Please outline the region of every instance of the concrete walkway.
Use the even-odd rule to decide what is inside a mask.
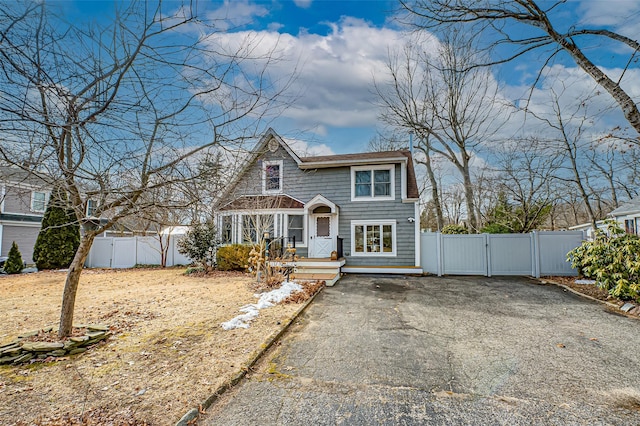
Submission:
[[[604,306],[578,297],[557,287],[522,278],[457,277],[453,278],[351,276],[344,277],[334,288],[326,288],[275,349],[268,354],[257,371],[213,406],[199,424],[214,425],[422,425],[426,424],[495,425],[557,424],[561,425],[640,424],[640,321],[607,312]]]

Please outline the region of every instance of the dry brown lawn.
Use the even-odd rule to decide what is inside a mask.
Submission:
[[[214,277],[191,277],[183,275],[183,269],[151,270],[87,270],[83,272],[77,297],[74,324],[98,323],[109,325],[114,333],[106,342],[85,353],[54,362],[25,364],[21,366],[0,366],[0,424],[76,424],[78,418],[87,413],[110,424],[174,424],[182,415],[208,397],[222,384],[240,371],[268,339],[300,308],[300,304],[279,305],[262,310],[249,329],[224,331],[219,324],[236,316],[240,307],[257,301],[250,287],[252,278],[239,274],[220,274]],[[57,326],[65,276],[64,272],[41,272],[16,276],[0,276],[0,344],[10,341],[21,333],[50,325]]]

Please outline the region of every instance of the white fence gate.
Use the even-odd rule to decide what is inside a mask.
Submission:
[[[482,234],[458,235],[435,233],[421,233],[421,264],[423,271],[439,275],[528,275],[536,277],[551,275],[577,275],[577,271],[566,260],[567,253],[582,243],[584,236],[583,231],[535,231],[529,234]]]
[[[138,237],[97,237],[94,241],[85,265],[86,267],[101,268],[128,268],[138,265],[161,265],[161,260],[160,245],[157,237]],[[166,266],[183,265],[191,264],[191,260],[177,251],[177,242],[180,237],[171,236],[169,243],[170,246],[167,253],[167,259]]]

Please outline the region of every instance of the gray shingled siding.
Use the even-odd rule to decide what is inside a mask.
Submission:
[[[39,226],[22,226],[2,225],[2,245],[1,252],[3,256],[7,256],[13,241],[17,244],[22,257],[23,261],[27,263],[32,263],[33,250],[40,228]]]
[[[283,160],[283,193],[306,203],[319,193],[339,206],[339,236],[343,238],[345,255],[348,265],[378,265],[415,266],[415,246],[414,239],[415,225],[406,219],[415,216],[414,203],[401,203],[401,164],[395,164],[395,200],[389,201],[361,202],[351,202],[351,180],[350,167],[344,167],[324,169],[302,170],[281,146],[275,153],[267,152],[260,158],[266,161]],[[396,219],[397,257],[351,257],[351,220],[387,220]],[[230,192],[232,197],[240,194],[249,195],[261,194],[262,188],[261,163],[255,162],[238,183],[235,191]],[[307,256],[307,248],[298,248],[297,252],[298,256]]]
[[[292,193],[296,188],[300,187],[300,183],[303,178],[304,171],[300,170],[295,162],[281,146],[277,151],[273,152],[268,151],[261,156],[259,161],[257,161],[247,169],[243,177],[239,180],[234,189],[229,195],[230,201],[240,195],[258,195],[262,193],[262,161],[274,161],[283,160],[283,193],[295,197]]]
[[[7,186],[4,198],[4,213],[12,213],[33,214],[30,209],[31,205],[31,190]]]
[[[414,203],[401,203],[401,165],[395,165],[395,201],[351,202],[351,182],[350,167],[311,170],[305,171],[305,185],[301,186],[297,193],[288,194],[306,202],[318,194],[321,194],[336,204],[339,208],[339,235],[343,240],[345,257],[348,265],[382,265],[415,266],[414,223],[409,223],[407,218],[415,216]],[[387,220],[396,219],[397,257],[351,257],[351,220]]]

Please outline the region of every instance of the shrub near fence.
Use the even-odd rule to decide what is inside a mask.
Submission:
[[[580,245],[584,238],[583,231],[538,231],[527,234],[491,234],[447,235],[439,233],[421,233],[421,266],[424,271],[439,275],[521,275],[538,277],[548,275],[577,275],[577,271],[566,260],[567,253]]]

